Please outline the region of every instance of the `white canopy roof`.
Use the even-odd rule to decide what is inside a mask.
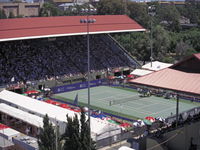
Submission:
[[[11,140],[13,136],[14,137],[20,135],[20,132],[17,131],[11,128],[4,128],[6,129],[1,129],[0,132],[0,136],[6,138],[7,140]]]
[[[43,127],[43,118],[32,114],[26,112],[16,108],[10,106],[3,103],[1,103],[0,106],[0,112],[2,112],[8,115],[28,123],[29,124],[33,125],[37,127]]]
[[[147,70],[157,71],[162,69],[167,68],[173,65],[174,64],[165,63],[157,61],[153,61],[155,62],[152,62],[152,66],[151,67],[151,62],[146,64],[141,67],[144,69],[149,69]]]
[[[73,117],[76,113],[80,118],[80,114],[69,110],[64,108],[60,107],[41,101],[22,95],[10,91],[4,90],[0,92],[0,100],[1,98],[4,102],[9,103],[15,105],[19,107],[19,109],[26,110],[27,112],[30,111],[40,116],[45,116],[47,113],[50,119],[55,119],[62,122],[66,122],[66,115],[67,113],[69,117]],[[111,124],[105,121],[104,123],[99,123],[99,120],[92,117],[91,118],[91,132],[95,133],[96,134],[100,134],[106,130],[111,127],[112,129],[115,128],[119,128],[119,127],[111,125]]]
[[[132,71],[131,74],[134,75],[139,76],[143,76],[153,72],[153,71],[141,69],[136,69]]]
[[[73,117],[75,114],[75,112],[50,104],[46,103],[42,101],[39,101],[35,99],[22,95],[10,91],[4,90],[0,92],[0,99],[4,100],[4,101],[15,105],[19,107],[19,109],[25,109],[26,111],[30,111],[37,114],[41,115],[42,117],[46,115],[47,113],[50,118],[59,120],[60,121],[66,121],[66,114],[68,114],[68,116]]]
[[[103,120],[95,118],[92,118],[91,126],[91,130],[95,132],[98,136],[97,140],[99,140],[107,137],[117,135],[115,134],[120,134],[121,130],[121,128],[117,125],[109,123],[107,120]]]
[[[5,138],[0,136],[0,149],[3,149],[10,146],[11,146],[15,145],[10,141]]]

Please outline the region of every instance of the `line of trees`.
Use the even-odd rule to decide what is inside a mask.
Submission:
[[[145,62],[150,60],[150,45],[151,39],[153,44],[153,58],[161,61],[173,63],[181,59],[186,56],[190,55],[194,53],[200,52],[200,45],[198,41],[200,40],[200,26],[199,22],[200,18],[200,2],[196,2],[191,0],[186,0],[186,4],[184,5],[164,4],[159,4],[158,2],[146,3],[138,3],[127,1],[127,9],[126,13],[130,17],[135,20],[148,30],[147,32],[139,33],[113,34],[114,38],[122,44],[129,53],[133,55],[138,60]],[[114,4],[113,0],[102,0],[99,4],[98,14],[109,14],[111,9],[123,9],[118,5]],[[185,29],[181,27],[180,21],[182,17],[189,19],[194,26],[193,28]],[[155,16],[150,16],[148,13],[148,7],[153,5],[155,6]],[[152,40],[150,34],[150,29],[152,33]],[[106,12],[106,8],[111,8]],[[105,6],[105,4],[109,4],[109,6]],[[152,30],[151,27],[151,20],[152,22]],[[117,12],[113,14],[118,14]],[[109,3],[105,2],[109,1]]]
[[[156,25],[152,30],[152,39],[150,37],[150,32],[142,32],[123,34],[113,34],[116,40],[120,42],[131,55],[136,57],[138,61],[139,60],[143,61],[143,63],[150,60],[150,40],[152,40],[153,45],[153,58],[160,61],[171,63],[173,63],[180,60],[185,57],[191,55],[191,54],[200,52],[200,43],[198,42],[200,39],[200,29],[196,28],[180,32],[176,32],[168,31],[162,26],[160,25]]]
[[[66,130],[64,134],[60,136],[59,133],[57,126],[54,130],[54,128],[51,122],[50,124],[49,117],[46,115],[43,120],[44,124],[38,137],[38,140],[39,150],[95,150],[96,148],[95,143],[92,139],[89,132],[88,120],[86,120],[86,117],[84,112],[82,109],[80,120],[79,120],[77,115],[74,116],[76,117],[70,118],[67,114],[66,118],[67,120],[66,126]]]

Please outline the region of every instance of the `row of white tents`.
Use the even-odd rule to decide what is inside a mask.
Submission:
[[[39,128],[40,126],[42,129],[43,123],[43,118],[46,114],[49,116],[50,120],[53,124],[54,125],[59,126],[59,129],[61,134],[65,132],[66,121],[66,114],[70,117],[74,117],[76,113],[79,119],[80,118],[80,114],[64,108],[60,107],[41,101],[19,94],[10,91],[4,90],[0,92],[0,110],[1,112],[18,119],[28,123],[35,126]],[[118,126],[110,123],[105,120],[101,120],[96,118],[91,117],[91,135],[94,140],[98,140],[119,134],[120,134],[121,130],[122,129]]]

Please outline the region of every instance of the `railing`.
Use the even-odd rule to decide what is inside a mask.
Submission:
[[[110,35],[108,33],[108,37],[113,41],[115,41],[113,42],[117,45],[116,46],[120,47],[121,51],[122,49],[123,51],[130,60],[132,59],[133,60],[134,60],[134,61],[138,67],[141,67],[141,63],[140,65],[136,60],[137,59],[135,59],[134,58],[123,46]]]

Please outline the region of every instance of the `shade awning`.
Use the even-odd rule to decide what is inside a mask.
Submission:
[[[26,112],[10,106],[2,103],[0,105],[0,112],[4,112],[3,113],[13,117],[14,118],[21,120],[27,123],[37,127],[40,128],[44,127],[43,126],[43,118]]]

